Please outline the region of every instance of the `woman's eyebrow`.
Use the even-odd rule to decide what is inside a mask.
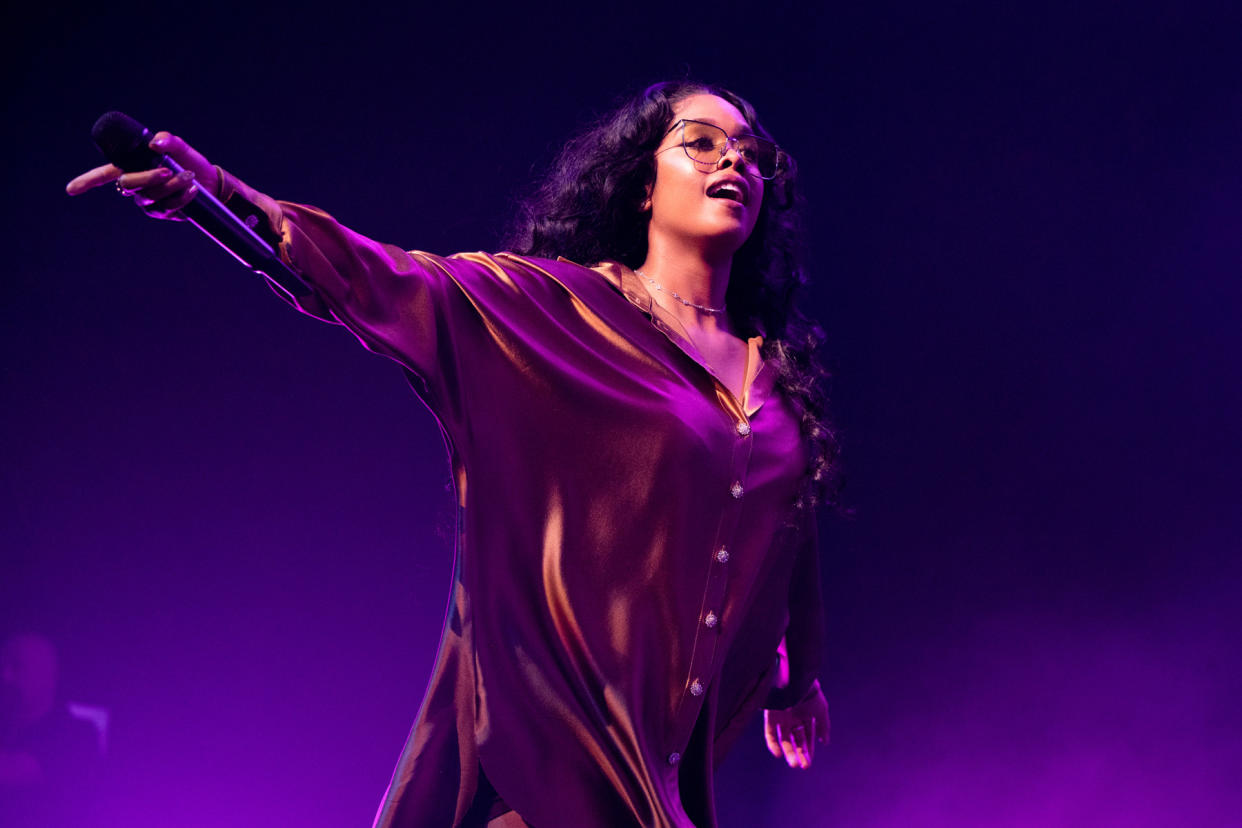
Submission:
[[[683,120],[695,121],[711,125],[723,130],[732,137],[746,136],[751,137],[759,137],[754,133],[749,124],[743,122],[738,131],[731,131],[726,127],[709,117],[685,117]]]

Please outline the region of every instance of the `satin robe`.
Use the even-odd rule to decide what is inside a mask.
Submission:
[[[674,317],[663,312],[634,272],[615,262],[589,268],[571,262],[478,253],[441,257],[373,242],[312,207],[276,202],[227,176],[225,194],[261,208],[286,260],[315,290],[296,304],[306,313],[347,326],[369,349],[397,361],[444,431],[458,504],[458,532],[449,609],[432,677],[375,823],[386,828],[461,826],[474,796],[480,763],[500,796],[532,826],[590,828],[620,826],[715,826],[711,768],[750,714],[763,706],[788,707],[806,693],[820,670],[823,624],[814,518],[793,508],[808,458],[793,407],[775,388],[774,371],[760,363],[760,337],[751,337],[745,389],[739,399],[717,378]],[[791,682],[772,690],[776,650],[786,637]]]

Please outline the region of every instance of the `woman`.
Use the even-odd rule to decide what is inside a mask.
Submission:
[[[740,97],[699,83],[656,84],[570,143],[520,219],[511,254],[440,257],[379,244],[344,228],[318,209],[271,200],[213,166],[177,137],[159,132],[151,146],[181,162],[188,174],[98,167],[69,183],[71,195],[113,181],[151,215],[173,219],[201,185],[240,211],[260,209],[283,258],[315,289],[301,310],[348,326],[369,348],[397,360],[441,424],[449,450],[460,514],[454,589],[438,658],[427,693],[377,819],[379,825],[714,826],[711,769],[751,712],[765,706],[768,747],[792,766],[808,767],[816,742],[828,738],[827,706],[818,684],[822,623],[813,505],[824,495],[835,452],[823,417],[811,328],[790,305],[800,278],[795,259],[794,169]]]

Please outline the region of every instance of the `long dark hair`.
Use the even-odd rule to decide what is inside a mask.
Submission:
[[[695,94],[714,94],[738,108],[755,134],[770,138],[747,101],[726,89],[689,81],[656,83],[598,120],[567,143],[536,190],[522,204],[505,246],[518,254],[548,257],[562,256],[587,265],[614,259],[634,269],[646,258],[649,214],[642,206],[656,177],[655,151],[674,119],[674,104]],[[764,335],[763,358],[777,370],[778,384],[800,415],[803,435],[810,445],[808,470],[798,506],[809,509],[822,502],[834,503],[839,488],[837,437],[827,418],[827,401],[823,386],[826,374],[816,354],[824,335],[795,305],[796,294],[807,282],[802,266],[802,241],[796,164],[790,158],[786,169],[766,185],[757,225],[734,257],[726,298],[731,322],[740,333]]]

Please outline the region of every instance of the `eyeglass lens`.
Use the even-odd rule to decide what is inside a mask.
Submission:
[[[698,164],[715,165],[727,152],[731,140],[742,159],[762,178],[769,179],[775,177],[781,165],[781,152],[776,144],[761,137],[745,135],[732,140],[723,129],[714,125],[685,119],[682,126],[683,134],[683,145],[688,156]]]

